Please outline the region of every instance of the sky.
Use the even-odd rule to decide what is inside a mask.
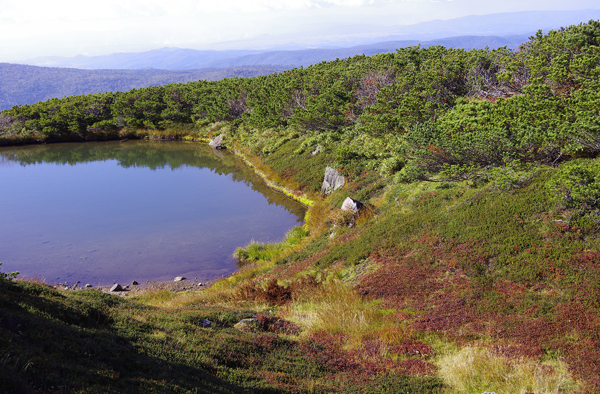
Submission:
[[[413,24],[438,19],[446,20],[463,16],[534,10],[567,10],[600,9],[600,0],[335,0],[94,0],[0,0],[0,62],[18,61],[40,56],[74,56],[80,54],[92,56],[117,52],[135,52],[166,47],[205,49],[219,49],[220,43],[233,41],[237,49],[242,49],[253,40],[254,45],[264,37],[296,37],[300,42],[305,34],[337,34],[341,28],[374,31],[392,26]]]

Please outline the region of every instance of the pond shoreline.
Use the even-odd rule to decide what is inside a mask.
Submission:
[[[126,296],[149,292],[164,290],[172,292],[193,291],[200,291],[206,289],[216,282],[230,277],[238,272],[237,268],[236,270],[228,274],[215,277],[207,280],[201,284],[197,279],[178,282],[168,281],[150,281],[136,285],[126,284],[120,283],[124,291],[116,292],[109,291],[113,285],[97,285],[93,287],[86,287],[80,282],[77,284],[67,282],[63,283],[58,282],[50,283],[43,281],[50,286],[60,290],[69,291],[79,291],[92,288],[107,293],[120,296]],[[315,202],[310,200],[299,191],[293,190],[280,185],[270,179],[264,171],[261,171],[262,163],[259,158],[255,158],[247,155],[239,149],[233,147],[223,148],[231,153],[239,159],[272,190],[277,192],[309,209]],[[144,137],[135,136],[135,137],[100,140],[78,141],[43,141],[33,142],[29,141],[18,145],[41,145],[57,143],[72,142],[78,143],[83,142],[105,142],[121,140],[121,142],[129,140],[149,140],[169,142],[173,141],[206,143],[212,140],[209,138],[157,138],[148,136]],[[307,210],[304,217],[305,226],[309,214]],[[27,277],[22,280],[30,281]]]

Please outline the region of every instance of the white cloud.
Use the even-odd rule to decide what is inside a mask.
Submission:
[[[144,50],[161,45],[197,47],[212,43],[268,35],[320,33],[342,26],[372,26],[376,29],[384,26],[410,24],[436,19],[449,19],[467,15],[526,10],[599,8],[597,0],[487,0],[168,0],[0,0],[0,61],[9,61],[42,55],[73,55],[84,52],[97,54],[125,50]]]
[[[235,13],[262,12],[272,10],[288,10],[315,9],[333,7],[362,7],[378,4],[397,3],[405,0],[259,0],[172,0],[167,3],[163,0],[105,0],[92,2],[83,0],[1,0],[0,5],[0,18],[13,20],[18,23],[34,22],[56,20],[85,20],[114,19],[138,17],[147,18],[166,16],[185,16],[191,13]]]

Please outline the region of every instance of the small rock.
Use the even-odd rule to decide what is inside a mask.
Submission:
[[[218,149],[224,149],[225,147],[223,144],[225,137],[225,135],[224,134],[220,134],[220,135],[216,137],[208,143],[211,148]]]
[[[186,278],[181,276],[180,276],[176,277],[175,276],[174,281],[177,282],[186,280]]]
[[[325,194],[329,194],[338,189],[344,186],[345,182],[345,178],[338,173],[334,168],[327,166],[325,173],[321,191]]]
[[[91,288],[92,286],[92,285],[88,283],[88,284],[85,285],[86,288]]]
[[[207,328],[211,326],[212,322],[210,320],[204,319],[200,319],[199,322],[202,327]]]
[[[311,155],[313,155],[313,156],[321,152],[321,151],[320,147],[317,147],[313,152],[312,150]]]
[[[257,318],[246,318],[248,319],[243,319],[234,325],[235,328],[240,329],[248,329],[257,328],[258,326],[258,322]]]
[[[356,214],[357,213],[361,210],[364,209],[364,205],[360,202],[349,197],[347,197],[345,201],[344,201],[342,205],[341,210],[349,212]]]
[[[118,292],[123,291],[123,288],[117,283],[116,283],[111,287],[110,292]]]
[[[200,282],[199,281],[198,286],[203,286],[203,284],[204,283]]]
[[[131,284],[132,286],[136,286],[139,285],[137,281],[133,281]]]

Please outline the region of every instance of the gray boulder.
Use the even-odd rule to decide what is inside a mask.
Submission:
[[[344,186],[345,182],[345,178],[338,173],[334,168],[327,166],[326,169],[321,191],[325,194],[329,194],[338,189]]]
[[[235,328],[243,330],[254,329],[258,327],[258,322],[257,318],[246,318],[248,319],[243,319],[234,325]]]
[[[186,280],[186,278],[181,276],[177,276],[179,277],[175,277],[174,280],[175,282],[184,281]]]
[[[200,319],[199,321],[200,325],[204,328],[209,328],[211,326],[212,322],[212,321],[205,319]]]
[[[110,292],[120,292],[125,290],[117,283],[116,283],[111,287]]]
[[[209,142],[209,146],[214,149],[224,149],[225,147],[223,144],[225,137],[224,133],[219,135]]]
[[[341,210],[348,212],[354,213],[355,214],[359,213],[363,208],[364,210],[364,206],[365,205],[360,202],[349,197],[347,197],[344,201],[342,205]]]

